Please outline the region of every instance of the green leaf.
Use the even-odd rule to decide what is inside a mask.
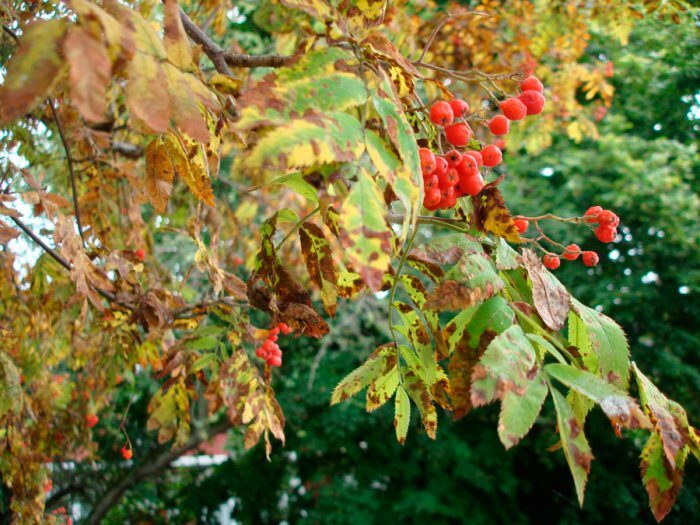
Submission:
[[[271,185],[283,185],[288,187],[311,202],[318,203],[318,196],[316,190],[316,188],[306,181],[300,173],[294,173],[286,175],[277,178],[271,182]]]
[[[540,412],[548,391],[547,384],[539,373],[529,384],[524,395],[518,395],[513,392],[507,392],[502,400],[501,408],[498,425],[498,434],[501,441],[507,449],[517,444],[530,430]]]
[[[406,391],[403,387],[399,387],[396,392],[395,399],[395,405],[394,426],[396,435],[398,442],[402,445],[404,444],[407,436],[410,419],[411,410],[409,397]]]
[[[599,368],[598,373],[606,380],[624,390],[628,388],[630,363],[629,358],[629,348],[626,336],[622,328],[611,319],[603,314],[585,306],[572,297],[571,302],[573,310],[578,314],[586,327],[586,332],[590,342],[592,352],[596,354]]]
[[[18,369],[10,357],[4,352],[0,350],[0,417],[4,417],[8,412],[13,412],[18,413],[23,405],[23,394],[21,386],[20,375]]]
[[[314,166],[336,162],[348,162],[356,160],[364,150],[362,126],[356,118],[345,113],[329,112],[321,115],[309,115],[303,118],[294,119],[283,125],[270,130],[256,145],[243,161],[242,166],[249,169],[284,170]]]
[[[681,453],[679,459],[677,468],[672,467],[665,454],[664,447],[661,437],[656,433],[652,433],[644,447],[641,456],[641,464],[642,480],[649,497],[649,505],[656,519],[659,523],[672,509],[681,487],[683,474],[683,467],[687,454],[687,448],[685,454]]]
[[[385,220],[386,208],[384,204],[382,195],[376,182],[364,169],[360,169],[357,180],[352,187],[341,208],[338,224],[340,236],[348,258],[370,288],[375,292],[381,290],[384,280],[384,275],[390,266],[392,252],[391,243],[392,232]]]
[[[590,372],[578,369],[570,365],[557,363],[544,366],[545,372],[565,385],[599,404],[613,424],[626,428],[651,428],[650,422],[640,409],[636,402],[624,392]]]
[[[500,270],[512,270],[518,268],[520,265],[518,259],[518,255],[517,251],[513,249],[503,237],[499,237],[496,249],[496,267]]]
[[[473,371],[472,376],[471,401],[474,406],[481,406],[497,399],[503,399],[506,393],[511,392],[521,396],[525,394],[537,368],[536,357],[536,351],[519,325],[512,325],[492,340]]]
[[[189,349],[196,350],[210,350],[214,348],[218,345],[219,339],[216,337],[210,336],[206,336],[195,339],[190,340],[185,343],[185,347]]]
[[[16,51],[7,64],[3,84],[0,88],[0,123],[5,124],[31,111],[48,93],[61,76],[61,72],[65,65],[61,55],[61,44],[67,29],[66,21],[62,19],[37,21],[26,28]]]
[[[396,368],[398,362],[396,348],[394,343],[388,343],[377,348],[367,359],[364,363],[349,374],[337,385],[332,394],[331,399],[331,406],[339,403],[355,395],[364,388],[384,375],[388,374],[392,369]]]
[[[593,455],[584,434],[583,422],[576,416],[566,399],[555,389],[551,389],[552,396],[557,417],[557,425],[560,435],[562,445],[566,459],[573,477],[579,504],[583,506],[585,487]]]

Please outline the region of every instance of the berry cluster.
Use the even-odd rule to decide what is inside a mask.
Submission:
[[[456,98],[449,101],[437,101],[431,107],[429,113],[431,122],[441,130],[446,140],[453,148],[446,153],[436,155],[431,149],[423,147],[419,151],[425,192],[423,205],[430,210],[454,208],[459,197],[476,195],[484,188],[484,180],[479,170],[483,166],[490,168],[498,166],[503,158],[501,148],[494,144],[486,145],[479,151],[472,149],[460,151],[456,148],[472,147],[471,143],[474,133],[468,122],[470,109],[468,103]],[[499,104],[503,115],[496,115],[486,124],[493,135],[502,136],[508,133],[511,120],[521,120],[527,115],[535,115],[542,112],[545,100],[543,93],[543,85],[536,77],[532,76],[525,79],[521,84],[521,94],[517,97],[510,97]]]
[[[598,240],[604,243],[613,242],[617,235],[617,227],[620,221],[619,217],[612,211],[606,210],[599,206],[593,206],[588,209],[582,218],[576,218],[571,220],[582,221],[591,226]],[[531,240],[535,242],[543,238],[552,244],[562,247],[564,251],[559,255],[549,252],[544,255],[543,260],[544,266],[551,270],[557,269],[561,263],[561,258],[570,261],[576,261],[580,255],[585,266],[592,267],[596,266],[600,260],[597,253],[593,251],[582,251],[577,244],[570,244],[564,247],[548,238],[537,225],[538,218],[534,218],[534,222],[540,233],[540,237]],[[516,230],[522,235],[528,230],[530,221],[523,217],[516,217],[513,221]]]
[[[286,335],[292,332],[292,329],[287,324],[282,322],[270,330],[266,339],[261,346],[256,349],[256,356],[261,359],[265,360],[266,364],[271,367],[278,367],[282,365],[282,352],[277,342],[279,333]]]
[[[593,206],[588,209],[584,215],[584,220],[589,224],[596,225],[594,232],[598,240],[604,243],[609,243],[613,241],[617,235],[617,227],[619,223],[619,218],[613,211],[606,210],[599,206]]]

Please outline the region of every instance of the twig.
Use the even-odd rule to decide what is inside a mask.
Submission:
[[[299,220],[285,236],[277,245],[275,249],[279,250],[286,240],[304,224],[307,220],[320,211],[320,206],[316,206],[313,210]]]
[[[488,13],[480,11],[465,11],[467,12],[448,13],[444,16],[432,31],[426,44],[420,56],[416,62],[422,62],[426,55],[435,38],[444,25],[453,18],[459,18],[469,16],[471,15],[489,17]]]
[[[228,65],[232,67],[254,68],[259,67],[281,67],[290,63],[293,58],[292,56],[275,54],[260,55],[238,54],[229,52],[225,52],[225,60]]]
[[[75,178],[75,173],[73,164],[73,160],[61,121],[51,100],[47,98],[47,103],[51,110],[54,119],[56,123],[61,141],[65,151],[69,170],[74,208],[78,230],[82,241],[83,247],[86,247],[86,243],[81,222]]]
[[[19,38],[15,32],[9,28],[7,26],[3,25],[3,29],[18,45],[19,41]]]

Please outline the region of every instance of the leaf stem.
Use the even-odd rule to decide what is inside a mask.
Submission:
[[[277,245],[275,249],[279,250],[284,243],[293,234],[310,218],[318,212],[320,211],[320,205],[317,205],[313,210],[299,220],[285,236]]]

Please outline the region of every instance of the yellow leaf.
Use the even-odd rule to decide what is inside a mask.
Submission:
[[[186,70],[192,67],[192,55],[189,43],[182,24],[177,0],[164,0],[164,41],[168,59],[172,64],[181,69]]]

